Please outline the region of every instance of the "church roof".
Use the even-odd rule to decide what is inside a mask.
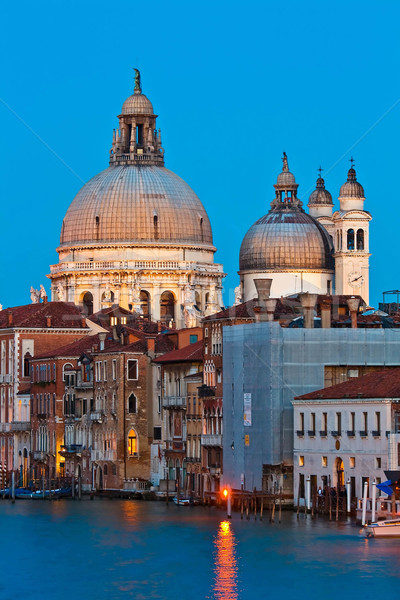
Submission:
[[[49,328],[48,318],[51,317],[50,328],[56,328],[69,329],[71,328],[88,329],[79,307],[71,303],[63,302],[46,302],[7,308],[0,311],[0,329],[12,327],[45,328]]]

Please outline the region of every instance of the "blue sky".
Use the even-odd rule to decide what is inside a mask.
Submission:
[[[122,103],[133,91],[133,66],[141,69],[143,92],[150,98],[159,117],[167,167],[183,177],[199,195],[211,219],[218,260],[225,267],[225,300],[228,305],[238,281],[238,257],[241,240],[254,221],[267,212],[274,195],[273,185],[281,167],[282,150],[287,151],[290,167],[299,184],[299,194],[305,202],[314,187],[319,165],[323,166],[326,186],[336,200],[349,168],[349,158],[353,153],[358,177],[366,192],[365,209],[371,211],[371,271],[370,302],[376,306],[385,290],[400,288],[396,247],[399,235],[398,134],[400,126],[399,37],[400,4],[396,2],[272,2],[268,1],[136,2],[28,2],[24,0],[2,7],[0,115],[2,176],[1,183],[0,303],[6,306],[29,303],[29,286],[49,288],[49,265],[58,262],[56,253],[63,214],[84,182],[108,166],[108,152]]]

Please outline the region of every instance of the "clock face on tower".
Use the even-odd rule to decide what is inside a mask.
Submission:
[[[354,288],[358,288],[361,287],[362,283],[364,282],[364,278],[360,272],[354,271],[356,272],[353,272],[349,273],[347,280],[349,285]]]

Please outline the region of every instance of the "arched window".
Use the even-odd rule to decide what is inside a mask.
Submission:
[[[148,319],[150,319],[150,296],[148,292],[144,290],[140,290],[140,303],[142,311],[143,318]]]
[[[195,294],[195,302],[196,306],[199,311],[202,309],[201,302],[201,297],[199,293],[199,292],[196,291]]]
[[[137,412],[137,399],[135,395],[133,394],[131,394],[128,399],[128,412],[132,414],[138,413]]]
[[[364,230],[362,229],[358,229],[357,232],[357,250],[364,250]]]
[[[174,312],[175,299],[173,293],[169,291],[166,291],[161,294],[160,303],[160,317],[161,321],[163,321],[167,323],[172,320],[173,322],[175,317]]]
[[[107,464],[104,464],[103,470],[104,474],[104,475],[108,475],[108,468]]]
[[[83,296],[82,300],[83,310],[84,314],[87,316],[93,314],[93,296],[90,292],[86,292]]]
[[[350,250],[354,250],[355,248],[354,229],[349,229],[347,232],[347,249]]]
[[[341,250],[343,246],[343,242],[342,237],[343,239],[342,232],[341,230],[340,232],[340,236],[339,249]]]
[[[29,377],[30,375],[30,365],[29,361],[32,357],[28,350],[24,357],[24,377]]]
[[[137,456],[138,452],[138,441],[136,432],[133,428],[129,431],[128,438],[128,455],[131,456]]]

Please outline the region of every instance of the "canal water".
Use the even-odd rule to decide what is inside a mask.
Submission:
[[[0,501],[1,563],[0,598],[7,600],[21,599],[34,600],[97,600],[131,598],[138,600],[236,600],[280,598],[284,595],[299,600],[314,598],[333,599],[387,599],[398,593],[400,582],[400,540],[382,540],[366,539],[359,533],[360,527],[350,522],[336,522],[284,513],[282,523],[270,524],[268,519],[241,521],[238,513],[228,522],[223,511],[215,508],[185,507],[159,502],[129,501],[96,499],[77,501],[16,501],[14,505],[7,501]]]

